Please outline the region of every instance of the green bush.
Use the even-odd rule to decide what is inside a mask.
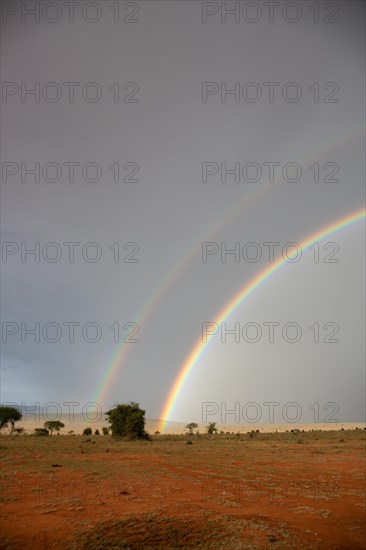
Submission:
[[[140,409],[139,404],[134,402],[131,402],[126,404],[120,404],[106,412],[107,419],[111,426],[112,436],[117,438],[138,439],[150,439],[149,435],[145,430],[145,410]]]

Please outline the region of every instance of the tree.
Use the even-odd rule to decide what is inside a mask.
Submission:
[[[83,435],[88,435],[86,436],[92,435],[92,429],[89,427],[85,428],[83,431]]]
[[[216,422],[211,422],[213,423],[209,423],[206,429],[208,434],[212,434],[217,433]]]
[[[189,430],[189,434],[192,435],[194,430],[198,428],[198,424],[194,422],[192,422],[188,424],[184,427]]]
[[[15,424],[17,421],[21,420],[22,416],[20,411],[14,407],[0,406],[0,430],[5,427],[7,427],[10,425],[11,430],[9,435],[13,432]]]
[[[44,424],[44,428],[48,430],[50,433],[51,436],[53,432],[54,431],[59,432],[61,428],[65,427],[64,423],[61,422],[57,420],[53,420],[51,421],[46,421]]]
[[[126,404],[118,404],[113,408],[106,412],[108,422],[109,422],[113,437],[132,439],[149,439],[149,435],[145,430],[145,410],[140,409],[139,403],[131,402]]]

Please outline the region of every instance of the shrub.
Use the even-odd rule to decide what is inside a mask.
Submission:
[[[57,420],[52,420],[54,421],[46,421],[44,424],[44,428],[48,430],[50,433],[51,436],[53,432],[54,431],[59,432],[60,429],[66,426],[61,422]]]
[[[83,435],[88,435],[86,436],[92,435],[92,429],[89,427],[85,428],[83,431]]]
[[[107,417],[110,424],[113,437],[132,439],[149,439],[149,435],[145,430],[145,410],[140,409],[139,403],[131,402],[126,404],[120,404],[106,412]]]
[[[25,431],[24,427],[19,427],[14,429],[14,433],[21,434],[23,434]]]
[[[34,435],[39,436],[49,436],[49,433],[47,429],[43,428],[35,428],[34,433]]]
[[[96,434],[94,435],[100,435],[99,429],[96,429],[94,433]]]
[[[102,431],[103,435],[108,435],[109,433],[109,428],[107,427],[102,427]]]

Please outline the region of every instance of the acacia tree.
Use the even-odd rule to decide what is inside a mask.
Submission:
[[[44,428],[48,430],[50,433],[51,436],[53,432],[54,431],[59,432],[61,428],[62,428],[66,425],[60,421],[56,420],[51,420],[53,421],[46,421],[44,424]]]
[[[9,435],[14,431],[15,422],[21,420],[22,416],[20,411],[14,407],[4,406],[0,406],[0,430],[5,427],[9,427],[10,425],[11,430]]]
[[[194,422],[192,422],[188,424],[184,427],[189,430],[189,435],[192,435],[194,430],[198,428],[198,424]]]
[[[106,412],[107,417],[106,420],[110,423],[110,427],[113,437],[132,439],[149,439],[149,435],[145,430],[145,410],[140,409],[139,403],[131,402],[126,404],[118,404],[113,408]]]

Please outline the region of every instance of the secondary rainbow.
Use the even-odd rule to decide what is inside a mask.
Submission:
[[[200,242],[213,239],[227,225],[239,215],[249,208],[258,200],[275,188],[275,184],[271,184],[253,192],[250,196],[246,196],[227,213],[222,218],[219,223],[215,222],[197,242],[192,242],[185,252],[158,283],[142,304],[133,318],[141,328],[146,324],[163,298],[174,285],[178,279],[200,251]],[[96,390],[95,401],[103,407],[107,405],[106,400],[129,353],[133,348],[132,344],[128,345],[122,342],[117,348],[114,354],[103,370]],[[315,156],[318,160],[339,146],[364,135],[364,124],[360,125],[337,137],[330,142],[310,153],[307,158],[303,158],[304,163],[312,161]]]
[[[159,427],[159,431],[163,432],[174,408],[176,402],[185,385],[190,374],[200,358],[209,344],[198,340],[193,349],[184,362],[173,384],[160,416],[161,418]],[[271,275],[288,263],[281,256],[275,263],[264,269],[241,289],[224,307],[219,313],[214,323],[219,324],[226,320],[243,301],[247,298],[263,283],[268,280]],[[319,241],[347,227],[365,219],[366,210],[363,208],[334,222],[309,236],[299,244],[303,250],[308,249],[314,242]]]

